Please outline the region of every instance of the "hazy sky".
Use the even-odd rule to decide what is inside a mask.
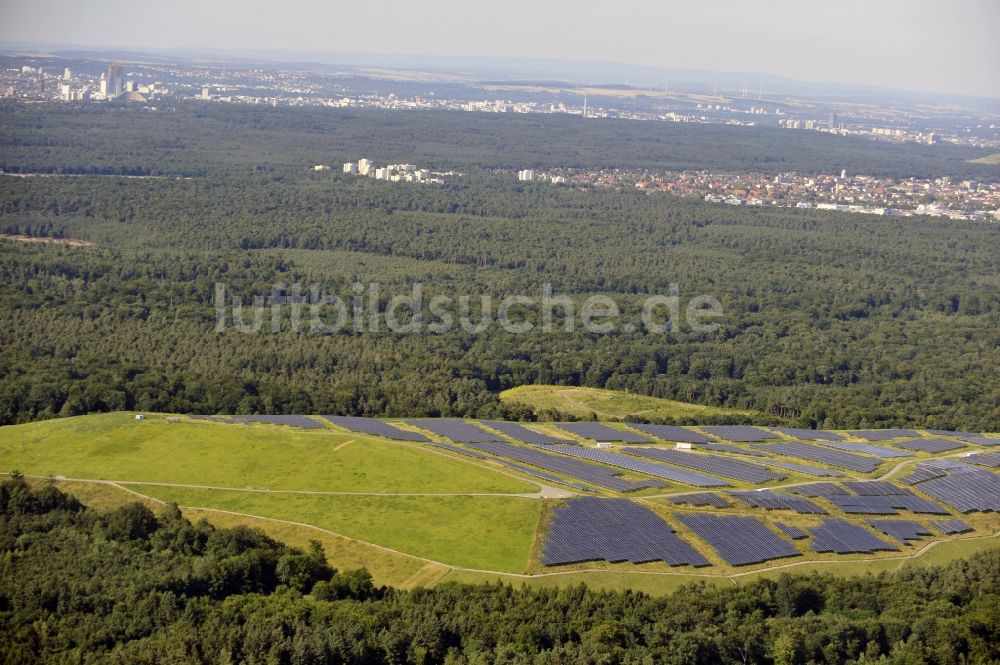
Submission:
[[[1000,97],[1000,0],[704,0],[636,2],[605,1],[547,2],[543,0],[321,0],[241,1],[185,0],[0,0],[0,39],[134,47],[210,47],[437,55],[520,56],[583,60],[602,60],[676,68],[760,72],[825,83],[851,83]]]

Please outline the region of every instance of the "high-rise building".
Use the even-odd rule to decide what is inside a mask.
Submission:
[[[358,167],[357,163],[351,162],[343,164],[343,173],[350,174],[354,175],[358,174]]]
[[[120,64],[113,63],[108,66],[107,79],[107,88],[106,97],[113,98],[120,96],[124,91],[124,83]]]
[[[63,77],[64,81],[68,81],[72,80],[72,71],[69,67],[64,69]]]
[[[366,158],[361,158],[358,163],[358,172],[360,175],[367,176],[371,172],[374,165],[372,161]]]

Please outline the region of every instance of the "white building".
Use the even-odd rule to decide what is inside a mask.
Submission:
[[[520,170],[517,175],[519,181],[532,181],[534,178],[534,170]]]
[[[366,158],[361,158],[358,163],[358,172],[360,175],[367,176],[370,172],[374,165],[372,161]]]
[[[358,164],[353,162],[343,164],[343,173],[347,174],[356,175],[358,174]]]
[[[329,171],[331,167],[329,165],[321,164],[316,164],[318,165],[314,165],[314,171]]]
[[[69,68],[65,68],[64,71],[63,76],[63,80],[68,81],[72,80],[72,70]]]
[[[375,179],[380,180],[389,180],[391,175],[390,169],[386,168],[377,168],[375,171]]]

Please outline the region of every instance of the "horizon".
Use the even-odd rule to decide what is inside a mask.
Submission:
[[[60,0],[18,1],[0,6],[0,41],[48,43],[91,49],[155,51],[279,52],[392,58],[530,60],[784,78],[790,81],[833,87],[857,87],[993,99],[1000,98],[1000,73],[991,65],[1000,60],[1000,43],[990,37],[1000,25],[1000,5],[983,0],[958,0],[945,6],[929,0],[917,3],[894,0],[872,8],[856,0],[838,4],[835,14],[783,0],[777,4],[712,2],[709,7],[650,5],[622,18],[597,5],[577,7],[572,15],[548,7],[530,8],[532,21],[522,19],[529,8],[518,1],[503,8],[467,8],[451,0],[434,0],[415,9],[399,2],[376,8],[354,7],[346,10],[305,1],[276,7],[256,2],[232,12],[228,4],[200,7],[189,1],[145,7],[140,18],[121,0],[104,0],[82,7]],[[151,25],[156,25],[156,38],[137,39]],[[574,41],[552,40],[551,34],[576,34]],[[623,25],[641,11],[645,21]],[[108,30],[107,16],[117,17],[116,29]],[[488,34],[476,27],[488,24],[496,29]]]

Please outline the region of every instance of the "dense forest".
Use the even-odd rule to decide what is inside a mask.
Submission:
[[[229,107],[220,104],[163,108],[10,106],[0,117],[0,165],[11,171],[168,174],[178,177],[123,178],[110,176],[0,178],[0,233],[85,239],[94,246],[72,247],[0,241],[0,423],[118,409],[213,413],[291,412],[372,415],[538,417],[499,403],[498,391],[528,382],[585,385],[757,411],[757,421],[824,427],[910,426],[1000,431],[1000,226],[923,218],[895,219],[817,211],[739,208],[637,192],[518,183],[498,166],[565,163],[570,144],[580,165],[622,167],[696,161],[703,167],[730,154],[730,169],[753,168],[755,158],[772,153],[779,168],[856,169],[853,159],[890,172],[920,175],[922,168],[964,173],[959,154],[849,140],[828,151],[823,139],[803,150],[801,133],[620,122],[570,142],[572,118],[495,119],[481,114],[392,114]],[[544,283],[576,300],[603,293],[619,304],[622,322],[637,324],[643,299],[677,288],[684,301],[704,293],[720,300],[724,313],[718,331],[699,334],[682,326],[665,335],[644,330],[598,334],[583,331],[515,334],[494,327],[477,334],[456,328],[445,334],[333,333],[294,332],[284,320],[279,333],[215,332],[215,283],[247,302],[282,282],[348,297],[355,282],[380,284],[379,308],[420,282],[426,297],[538,295]],[[468,171],[439,187],[393,184],[310,170],[313,163],[337,163],[362,156]],[[537,307],[521,314],[537,324]]]
[[[0,485],[0,661],[10,664],[85,662],[140,663],[392,663],[435,664],[544,663],[785,664],[861,663],[956,665],[1000,660],[1000,551],[994,550],[942,567],[915,567],[889,574],[844,579],[826,575],[788,576],[736,586],[689,585],[662,599],[633,592],[595,592],[583,587],[541,591],[502,585],[447,585],[408,592],[374,587],[367,572],[331,570],[318,542],[305,551],[290,548],[248,528],[216,529],[205,522],[189,523],[173,505],[156,514],[138,502],[104,513],[89,509],[51,485],[33,488],[17,475]]]

